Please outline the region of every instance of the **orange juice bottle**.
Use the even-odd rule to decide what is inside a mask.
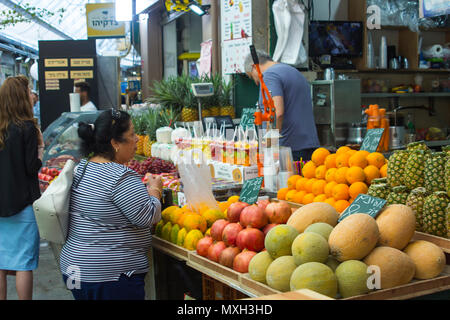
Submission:
[[[379,152],[387,152],[389,149],[389,142],[390,138],[389,131],[390,126],[389,119],[386,115],[386,109],[382,108],[380,110],[379,108],[381,125],[380,127],[384,129],[384,130],[379,146],[377,150]]]
[[[367,130],[378,128],[382,127],[381,126],[379,111],[379,106],[377,105],[370,105],[368,110],[365,111],[366,114],[368,114]]]

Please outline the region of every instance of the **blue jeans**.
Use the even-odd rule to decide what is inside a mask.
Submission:
[[[81,282],[80,289],[70,289],[73,295],[75,300],[145,300],[145,283],[144,281],[146,274],[138,274],[128,277],[122,273],[118,281],[100,282],[97,283]],[[64,275],[63,276],[64,283],[67,284],[68,276]]]

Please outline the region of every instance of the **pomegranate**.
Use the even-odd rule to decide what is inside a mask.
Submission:
[[[228,247],[222,251],[219,258],[219,262],[220,264],[230,268],[233,268],[233,263],[235,256],[239,254],[241,251],[239,248],[235,247]]]
[[[251,227],[259,229],[262,228],[268,224],[268,218],[266,214],[263,209],[262,209],[256,205],[245,207],[241,214],[240,218],[240,222],[243,227]]]
[[[211,235],[213,240],[218,241],[222,241],[222,237],[223,229],[231,222],[229,222],[224,219],[221,219],[216,221],[212,224],[211,231]]]
[[[268,235],[266,234],[274,227],[278,225],[279,224],[275,224],[271,223],[271,224],[266,225],[266,228],[265,226],[263,230],[264,234],[264,235]]]
[[[236,241],[236,245],[242,250],[247,249],[251,251],[258,252],[264,249],[264,241],[265,235],[261,230],[254,228],[248,227],[239,233]]]
[[[215,262],[218,262],[221,253],[226,247],[225,243],[222,240],[211,245],[208,249],[208,251],[207,258]]]
[[[250,206],[246,203],[242,202],[237,202],[232,204],[231,204],[227,210],[227,217],[229,221],[234,223],[240,221],[240,217],[241,213],[244,208]]]
[[[211,237],[207,236],[198,241],[196,248],[197,252],[200,256],[207,257],[209,247],[213,244],[213,240]]]
[[[285,202],[279,202],[277,203],[272,203],[267,206],[265,210],[266,215],[267,215],[270,222],[271,223],[285,224],[288,220],[292,213],[291,207]]]
[[[223,229],[222,238],[223,240],[227,246],[235,246],[236,244],[236,239],[239,233],[243,229],[241,225],[238,223],[230,223]]]
[[[265,209],[270,202],[270,201],[266,199],[264,200],[259,200],[257,203],[258,207],[259,207],[264,210],[265,210]]]
[[[235,258],[233,264],[233,269],[238,272],[244,273],[248,273],[248,266],[251,260],[257,253],[255,252],[246,250],[238,254]]]

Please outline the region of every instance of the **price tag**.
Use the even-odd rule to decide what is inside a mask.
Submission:
[[[244,183],[241,192],[239,201],[247,203],[251,205],[257,202],[259,194],[263,180],[263,177],[258,177],[258,178],[247,180]]]
[[[244,108],[242,112],[242,114],[240,122],[240,126],[244,129],[245,129],[248,127],[253,127],[255,118],[254,116],[255,110],[256,112],[255,108]]]
[[[361,147],[360,150],[364,150],[370,152],[370,153],[375,152],[376,152],[377,149],[384,131],[384,128],[380,128],[376,129],[369,129],[364,139]]]
[[[379,212],[385,205],[387,201],[386,200],[364,194],[360,194],[352,203],[342,214],[338,220],[339,222],[344,219],[348,216],[352,214],[361,213],[368,214],[375,219]]]

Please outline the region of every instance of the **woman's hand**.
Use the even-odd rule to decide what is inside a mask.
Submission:
[[[159,199],[161,199],[162,195],[163,184],[160,176],[156,175],[147,174],[146,179],[147,177],[147,189],[150,196],[153,196]]]

